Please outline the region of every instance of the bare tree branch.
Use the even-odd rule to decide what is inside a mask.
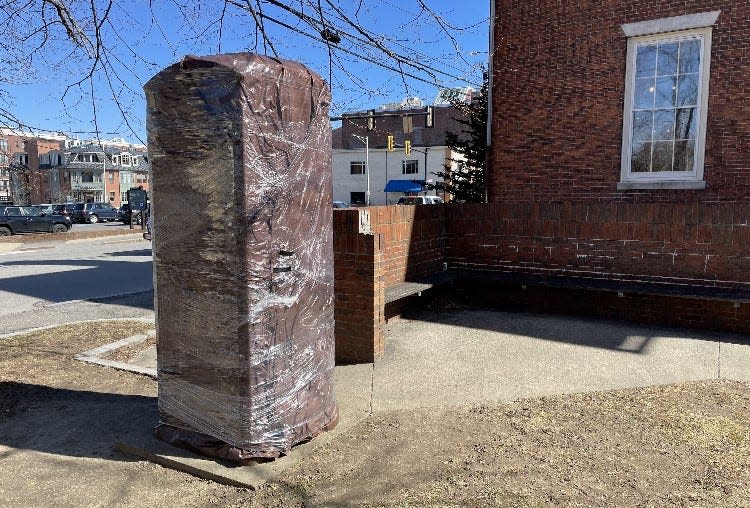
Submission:
[[[106,125],[115,125],[140,138],[143,129],[141,85],[159,68],[169,63],[149,56],[154,45],[167,49],[174,59],[188,53],[251,49],[278,58],[300,59],[312,55],[326,62],[328,80],[336,90],[334,104],[346,109],[346,99],[368,102],[366,98],[385,97],[395,91],[382,86],[397,76],[402,89],[410,95],[414,87],[427,85],[442,87],[449,83],[479,84],[478,68],[466,59],[460,44],[463,32],[476,29],[475,23],[463,28],[430,5],[431,0],[414,0],[398,3],[393,0],[359,0],[355,2],[339,2],[332,0],[130,0],[127,6],[112,0],[2,0],[0,4],[0,22],[5,28],[0,45],[0,83],[11,84],[49,82],[51,90],[59,86],[62,116],[77,121],[88,114],[96,137]],[[0,125],[25,125],[11,94],[0,89]],[[388,34],[380,24],[379,13],[383,9],[398,10],[407,29]],[[423,49],[424,45],[435,46],[444,40],[451,44],[441,56]],[[363,63],[385,71],[371,74],[351,71],[353,66]],[[112,103],[117,119],[105,114],[105,102]],[[150,11],[138,10],[138,2]],[[478,23],[486,23],[486,15]]]

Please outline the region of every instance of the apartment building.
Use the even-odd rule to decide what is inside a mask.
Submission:
[[[148,156],[143,145],[129,145],[116,142],[111,144],[99,143],[73,143],[71,147],[61,150],[50,152],[42,162],[41,167],[54,177],[54,185],[50,186],[50,199],[54,201],[97,202],[107,202],[114,206],[118,206],[127,201],[127,190],[136,187],[148,190],[150,185]]]
[[[463,126],[458,123],[461,113],[444,101],[436,101],[435,105],[425,106],[420,99],[409,98],[400,103],[386,104],[373,111],[370,119],[370,111],[356,111],[342,114],[341,126],[333,131],[333,152],[332,159],[334,200],[348,202],[354,205],[377,205],[392,204],[406,194],[433,195],[450,198],[428,188],[440,179],[434,174],[448,167],[455,168],[462,158],[460,154],[452,152],[445,142],[445,132],[460,133]],[[388,146],[388,137],[392,137],[392,148]],[[433,117],[428,122],[428,113]],[[472,97],[469,90],[468,101]]]

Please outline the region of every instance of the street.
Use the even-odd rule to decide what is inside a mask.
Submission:
[[[72,231],[112,230],[127,230],[130,226],[118,221],[114,221],[112,222],[99,222],[95,224],[83,223],[74,223]],[[135,223],[132,231],[135,232],[141,231],[141,226]]]
[[[26,244],[17,250],[0,254],[0,317],[42,309],[65,302],[109,297],[149,291],[153,288],[151,246],[150,242],[134,238],[110,237],[94,239],[63,241],[50,237],[50,241]],[[6,331],[4,326],[0,326],[0,334]],[[105,224],[98,227],[113,227]]]

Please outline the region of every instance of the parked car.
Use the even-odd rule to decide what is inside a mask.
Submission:
[[[341,201],[333,201],[333,208],[347,208],[350,206],[349,203]]]
[[[34,205],[44,213],[48,215],[56,214],[69,216],[71,214],[65,204],[39,204],[41,205]]]
[[[131,220],[130,218],[131,214],[130,206],[127,202],[121,205],[118,211],[118,218],[122,223],[126,224],[130,224]],[[141,213],[136,210],[133,223],[139,225],[141,224]]]
[[[397,204],[402,205],[409,205],[432,204],[440,204],[444,202],[441,197],[435,196],[406,196],[399,198]]]
[[[47,214],[43,212],[38,208],[34,206],[0,206],[0,236],[8,236],[13,234],[46,232],[59,233],[63,233],[69,231],[72,226],[72,222],[69,216],[57,214]]]
[[[100,221],[114,221],[119,219],[118,210],[107,203],[77,203],[73,212],[72,217],[75,222],[84,223],[96,223]]]

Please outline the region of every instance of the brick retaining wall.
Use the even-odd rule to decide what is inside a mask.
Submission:
[[[485,205],[453,205],[446,208],[447,255],[450,265],[476,269],[578,275],[605,278],[619,277],[729,287],[750,282],[750,203],[657,204],[653,203],[593,203],[579,202],[545,203],[504,202]]]
[[[483,302],[493,305],[545,312],[552,311],[631,320],[642,322],[750,333],[750,303],[690,297],[691,288],[717,288],[736,289],[750,293],[750,203],[713,203],[691,204],[565,202],[555,203],[506,202],[491,204],[452,204],[437,206],[394,206],[334,211],[337,361],[344,362],[372,361],[383,353],[384,290],[393,285],[441,272],[444,261],[453,269],[514,274],[522,277],[580,277],[611,282],[614,287],[622,280],[631,284],[672,283],[685,287],[685,296],[648,295],[617,291],[524,287],[520,284],[486,282],[463,286],[467,293],[476,292]]]

